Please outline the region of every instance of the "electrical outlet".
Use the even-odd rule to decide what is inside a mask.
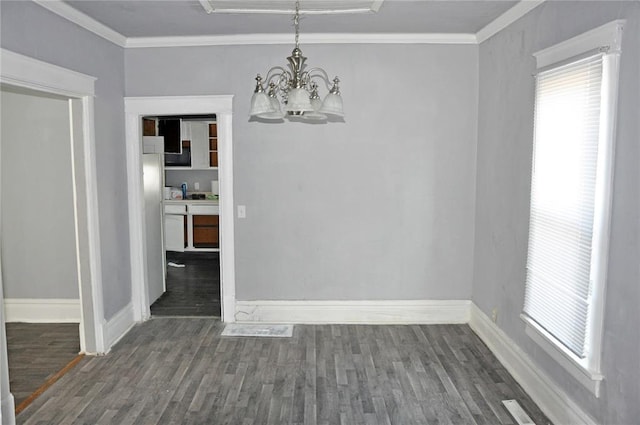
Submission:
[[[194,185],[194,189],[195,191],[199,191],[200,190],[200,186],[199,182],[195,182]]]
[[[491,320],[495,323],[497,323],[498,315],[498,309],[496,308],[494,308],[491,313]]]

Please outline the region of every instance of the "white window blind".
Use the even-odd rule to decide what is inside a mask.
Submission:
[[[524,314],[544,329],[579,358],[585,358],[592,289],[592,240],[594,220],[600,126],[600,116],[602,93],[603,55],[600,53],[538,73],[536,80],[534,145],[529,238]]]

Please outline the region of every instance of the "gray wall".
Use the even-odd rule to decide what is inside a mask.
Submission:
[[[29,1],[12,2],[2,1],[0,5],[1,25],[0,44],[3,48],[50,63],[97,77],[95,103],[97,168],[103,277],[103,289],[105,305],[105,316],[108,320],[131,300],[127,198],[124,123],[124,58],[123,49],[99,37]]]
[[[126,51],[126,96],[234,94],[234,178],[236,203],[247,205],[247,219],[236,220],[236,279],[238,300],[269,299],[469,299],[471,294],[474,211],[477,92],[477,46],[407,45],[304,45],[304,35],[300,36],[308,67],[321,66],[331,74],[341,76],[347,123],[315,125],[297,123],[267,124],[248,122],[249,103],[258,71],[264,75],[270,66],[284,65],[292,45],[130,49]]]
[[[499,309],[498,325],[584,408],[601,424],[636,424],[640,413],[640,333],[640,288],[639,283],[640,234],[639,175],[640,59],[640,4],[636,2],[547,2],[480,46],[480,71],[475,258],[474,267],[473,301],[488,315],[495,306]],[[628,19],[624,32],[622,53],[610,253],[607,288],[603,361],[604,380],[602,397],[596,399],[571,377],[525,335],[523,323],[518,317],[523,305],[527,241],[531,158],[532,152],[533,78],[535,63],[532,53],[618,18]]]
[[[0,167],[2,174],[2,232],[1,236],[4,292],[6,298],[48,298],[79,299],[76,253],[71,164],[71,146],[68,102],[62,99],[15,93],[2,90],[1,95],[1,136],[2,162]]]

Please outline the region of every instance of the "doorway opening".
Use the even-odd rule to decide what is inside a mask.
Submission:
[[[62,357],[48,356],[43,346],[29,352],[55,362],[46,362],[51,368],[37,371],[47,376],[56,373],[59,365],[81,353],[105,353],[98,217],[94,147],[94,123],[93,102],[95,78],[30,58],[0,48],[3,66],[0,70],[0,89],[2,93],[2,166],[0,219],[3,223],[2,242],[4,246],[0,258],[0,299],[4,312],[0,317],[0,377],[2,417],[10,421],[14,416],[14,398],[9,391],[23,392],[27,387],[9,389],[9,381],[16,382],[16,369],[9,371],[6,353],[11,352],[15,360],[15,344],[8,349],[4,321],[19,322],[30,329],[15,329],[14,323],[9,323],[9,337],[35,335],[29,341],[35,345],[44,343],[36,328],[50,325],[62,330],[68,340]],[[39,384],[32,367],[27,367],[31,386]],[[17,229],[24,235],[10,234]],[[21,163],[23,170],[15,168]],[[45,273],[39,277],[33,273]],[[16,398],[22,400],[24,393]],[[19,364],[25,359],[17,359]]]
[[[218,140],[216,115],[172,115],[168,116],[143,116],[142,123],[143,178],[149,302],[152,316],[221,316],[220,289],[219,175]]]
[[[33,298],[26,298],[22,310],[29,314],[39,311],[49,315],[53,313],[69,322],[70,315],[79,320],[80,350],[86,353],[102,353],[106,351],[104,337],[104,317],[102,291],[100,248],[94,130],[95,126],[94,112],[95,78],[0,48],[3,66],[0,70],[0,89],[38,97],[42,99],[57,100],[63,104],[65,129],[68,135],[65,139],[67,156],[67,193],[66,208],[70,208],[64,215],[73,222],[65,227],[71,239],[65,253],[69,258],[61,273],[71,273],[76,286],[73,295],[69,285],[66,290],[58,291],[54,287],[44,298],[57,300],[44,309],[33,306],[27,302]],[[54,178],[43,177],[31,185],[24,181],[3,182],[2,187],[17,188],[17,196],[24,201],[28,199],[38,201],[40,197],[55,200],[57,186],[49,184]],[[48,212],[48,217],[45,221],[45,229],[53,227],[56,221],[56,215],[63,211],[59,208]],[[38,127],[39,122],[35,120],[30,124],[43,143],[45,132],[53,129]],[[7,282],[2,281],[4,291],[1,295],[0,302],[5,303]],[[43,171],[32,161],[28,168],[38,167],[38,172]],[[61,267],[51,260],[50,268]],[[18,136],[29,129],[17,130]],[[33,158],[42,153],[33,151]],[[62,302],[69,299],[75,299],[72,303]],[[56,171],[46,167],[57,176]],[[2,169],[5,178],[7,169]]]
[[[67,98],[4,85],[0,90],[2,117],[2,222],[1,242],[2,246],[3,282],[10,388],[18,409],[49,377],[63,368],[80,353],[81,313],[74,210],[70,118]],[[38,194],[24,197],[24,191]],[[53,341],[56,346],[56,350],[49,350]],[[45,190],[49,185],[56,190]]]
[[[233,206],[232,103],[232,96],[173,96],[125,98],[127,138],[127,160],[129,189],[130,230],[134,315],[136,322],[151,318],[151,308],[160,287],[160,293],[170,289],[172,274],[184,283],[190,270],[195,273],[195,280],[199,279],[198,274],[204,272],[202,280],[212,282],[211,274],[218,272],[219,291],[214,284],[207,286],[206,291],[219,293],[220,318],[227,322],[235,320],[235,274]],[[162,204],[161,213],[149,215],[145,199],[145,179],[144,175],[145,151],[150,151],[154,141],[143,137],[158,137],[160,121],[177,118],[190,124],[163,123],[163,133],[177,133],[179,142],[165,150],[162,191]],[[158,257],[158,241],[152,242],[148,237],[154,226],[147,225],[157,219],[163,229],[163,242],[166,246]],[[160,267],[161,276],[154,276],[154,263],[159,261],[185,267]],[[156,128],[155,136],[143,136],[151,133]],[[182,314],[175,310],[175,315],[191,315],[190,313]],[[187,199],[175,199],[178,195]],[[166,150],[174,150],[169,155]]]

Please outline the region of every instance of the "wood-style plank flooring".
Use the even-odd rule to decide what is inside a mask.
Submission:
[[[500,401],[506,399],[517,399],[537,425],[547,425],[548,420],[467,325],[421,325],[399,326],[349,325],[295,325],[294,338],[220,337],[224,324],[208,318],[156,318],[134,327],[106,356],[86,358],[16,418],[19,424],[229,424],[234,425],[267,424],[405,425],[416,424],[516,424]]]
[[[63,368],[78,355],[80,349],[79,336],[79,325],[75,323],[6,323],[7,344],[10,382],[10,389],[14,397],[16,407],[20,404],[49,379]]]
[[[166,280],[167,290],[151,307],[151,315],[156,316],[207,316],[220,317],[221,306],[220,301],[220,272],[219,253],[197,252],[167,252],[167,262],[172,261],[186,266],[182,268],[168,267]]]

